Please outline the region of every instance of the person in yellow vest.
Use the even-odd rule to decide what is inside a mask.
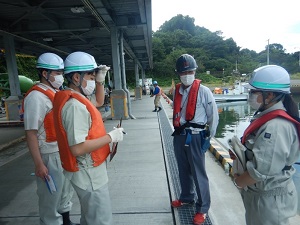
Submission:
[[[64,176],[60,158],[56,135],[53,125],[53,113],[52,108],[55,94],[64,82],[63,74],[64,64],[62,59],[57,55],[53,53],[45,53],[39,56],[36,67],[38,71],[40,82],[32,87],[26,94],[23,102],[24,120],[24,124],[27,144],[35,165],[35,171],[37,186],[37,196],[38,194],[40,225],[70,225],[74,224],[70,220],[69,215],[72,205],[71,199],[73,194],[73,189],[69,181]],[[51,177],[56,185],[56,190],[52,193],[48,188],[46,181],[50,181]]]
[[[60,150],[60,154],[65,175],[69,179],[78,195],[81,206],[81,224],[90,225],[112,225],[112,214],[108,186],[108,179],[106,167],[106,159],[110,152],[110,148],[109,143],[123,141],[123,128],[114,128],[114,130],[107,133],[99,110],[94,105],[87,97],[96,92],[96,99],[101,97],[104,102],[104,91],[101,96],[97,89],[103,89],[106,73],[109,67],[103,66],[98,67],[93,56],[84,52],[72,52],[65,60],[64,74],[68,82],[68,88],[60,92],[55,96],[53,110],[55,119],[54,124],[58,137],[58,143]]]
[[[173,134],[174,138],[173,143],[175,156],[177,161],[181,191],[179,198],[171,202],[172,207],[177,208],[192,204],[196,201],[196,214],[194,215],[193,222],[196,225],[204,224],[211,202],[210,197],[209,182],[205,166],[205,153],[210,145],[210,138],[215,135],[219,119],[217,105],[210,89],[204,85],[200,85],[201,80],[195,79],[196,70],[198,66],[194,58],[188,54],[183,54],[176,60],[176,71],[181,81],[175,88],[175,92],[173,96],[173,125],[175,130]],[[196,188],[194,189],[194,183]]]

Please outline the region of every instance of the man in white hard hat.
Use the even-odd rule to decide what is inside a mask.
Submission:
[[[60,158],[56,135],[53,125],[53,113],[52,108],[55,94],[62,85],[64,80],[63,75],[64,64],[62,59],[57,55],[53,53],[45,53],[39,56],[36,66],[40,80],[38,84],[33,86],[26,94],[23,105],[24,115],[24,124],[27,144],[35,165],[35,171],[37,186],[37,194],[39,198],[39,212],[41,225],[70,225],[74,224],[70,221],[69,214],[72,205],[71,200],[73,193],[73,189],[69,181],[64,176]],[[50,182],[52,177],[55,184],[56,190],[49,190],[46,182]]]
[[[112,225],[112,215],[111,206],[108,188],[108,179],[106,167],[106,159],[110,152],[109,143],[123,141],[123,128],[116,128],[112,131],[107,133],[100,113],[95,106],[87,97],[96,92],[96,97],[103,105],[104,97],[104,82],[107,70],[110,69],[105,66],[98,67],[93,56],[84,52],[74,52],[67,56],[65,60],[65,76],[68,82],[68,88],[60,92],[55,96],[53,109],[56,120],[54,121],[55,129],[58,135],[58,144],[60,148],[60,153],[66,177],[70,180],[79,198],[81,206],[81,224],[90,225]],[[103,91],[103,95],[99,94],[99,88]]]

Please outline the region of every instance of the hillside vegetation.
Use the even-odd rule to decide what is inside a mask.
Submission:
[[[267,64],[267,54],[266,50],[258,53],[252,50],[246,49],[241,49],[232,38],[225,39],[222,35],[222,31],[212,32],[203,27],[196,26],[194,23],[195,19],[188,16],[177,15],[164,23],[157,31],[153,33],[153,59],[154,65],[152,70],[146,72],[146,77],[152,78],[160,83],[161,86],[170,86],[172,78],[176,80],[178,79],[175,73],[175,66],[176,60],[181,54],[186,53],[193,55],[198,64],[197,75],[204,83],[216,83],[229,82],[233,80],[241,74],[250,74],[254,69]],[[291,74],[292,79],[300,79],[299,52],[293,54],[285,53],[284,47],[280,44],[269,44],[269,60],[270,64],[274,64],[282,66]],[[134,85],[134,76],[127,76],[129,84]],[[206,74],[208,70],[210,75]]]

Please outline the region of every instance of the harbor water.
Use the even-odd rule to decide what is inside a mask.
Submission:
[[[255,111],[247,104],[247,101],[239,101],[235,102],[231,102],[217,103],[219,112],[219,123],[217,131],[215,138],[227,148],[229,147],[227,143],[228,139],[230,139],[235,135],[240,138],[243,134],[244,130],[246,129],[250,122],[250,120],[253,115]],[[292,96],[299,107],[300,105],[300,94]]]

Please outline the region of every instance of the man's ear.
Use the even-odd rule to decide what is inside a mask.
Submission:
[[[72,79],[76,82],[80,83],[80,74],[76,72],[75,72],[72,77]]]
[[[48,74],[47,70],[43,69],[41,74],[43,78],[45,78],[47,81],[47,76]]]

